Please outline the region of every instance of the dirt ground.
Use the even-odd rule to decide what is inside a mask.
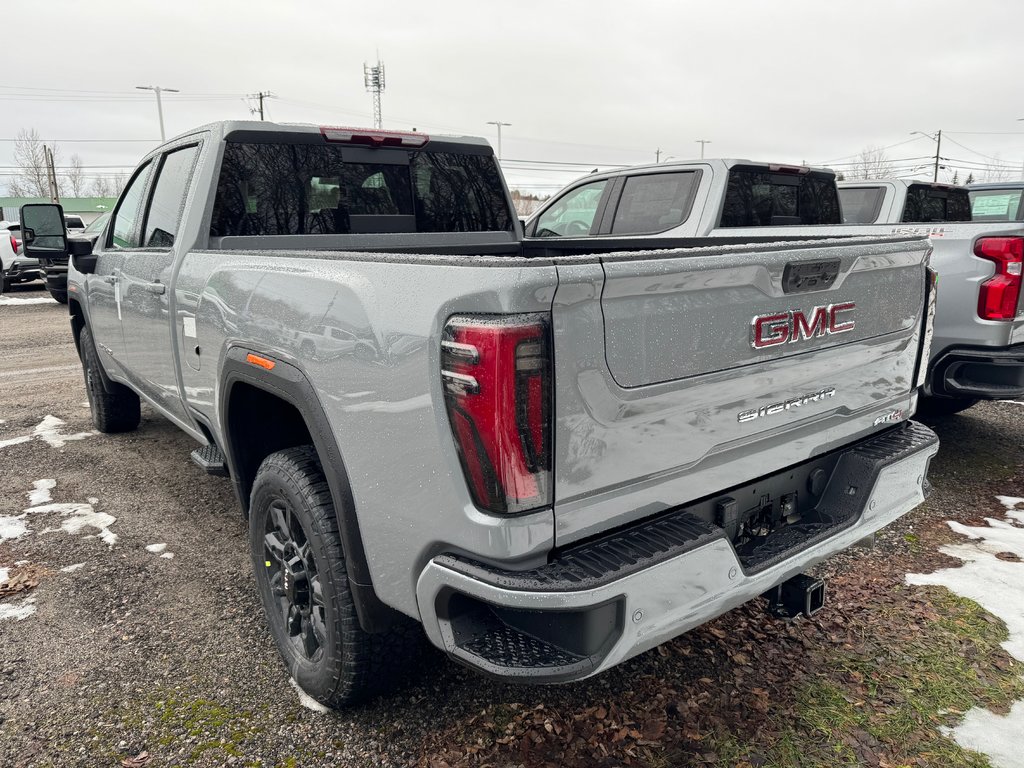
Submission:
[[[796,739],[801,764],[988,765],[976,755],[945,757],[931,735],[949,712],[932,712],[896,683],[879,682],[894,648],[911,668],[920,638],[954,620],[938,639],[951,654],[974,653],[972,681],[979,675],[988,687],[954,686],[998,705],[1013,690],[1016,671],[998,649],[999,627],[969,606],[902,584],[902,573],[948,564],[934,549],[949,537],[945,519],[972,521],[999,510],[994,494],[1024,496],[1024,405],[986,403],[934,424],[944,443],[930,475],[936,489],[929,501],[882,536],[874,551],[853,550],[823,568],[836,584],[821,619],[783,625],[751,605],[587,682],[555,688],[523,688],[483,679],[430,652],[398,693],[350,711],[323,714],[302,705],[269,638],[253,585],[244,523],[227,481],[206,476],[190,463],[191,440],[144,405],[140,430],[116,437],[94,434],[65,306],[20,301],[47,296],[37,285],[13,289],[0,306],[0,569],[7,569],[16,593],[0,593],[0,766],[128,766],[625,765],[786,765],[786,739]],[[846,708],[859,718],[858,685],[873,702],[881,688],[894,691],[871,717],[844,727]],[[905,706],[923,710],[890,740],[888,728]],[[831,707],[818,723],[809,707]],[[824,692],[839,691],[837,702],[823,703]],[[890,632],[884,650],[875,645]]]

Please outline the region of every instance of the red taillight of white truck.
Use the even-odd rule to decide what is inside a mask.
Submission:
[[[453,316],[445,326],[441,344],[441,375],[448,415],[466,480],[475,504],[485,511],[501,514],[512,514],[548,506],[552,503],[551,476],[551,444],[552,364],[549,321],[546,314],[527,314],[500,316]]]
[[[976,256],[991,261],[995,264],[995,275],[981,284],[979,294],[978,314],[981,318],[989,320],[1013,320],[1017,317],[1024,263],[1024,237],[985,237],[978,240],[975,245],[974,252]]]
[[[10,237],[10,243],[12,250],[15,255],[18,253],[19,244],[16,238],[12,234]]]

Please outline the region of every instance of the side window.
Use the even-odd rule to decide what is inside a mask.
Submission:
[[[111,234],[110,245],[120,248],[130,248],[139,247],[140,243],[139,231],[141,227],[139,225],[142,212],[142,198],[153,163],[149,162],[140,169],[123,194],[115,213]]]
[[[168,248],[173,245],[179,225],[195,159],[198,153],[198,146],[194,145],[169,152],[164,156],[154,188],[144,228],[143,247]]]
[[[544,212],[538,220],[535,232],[536,237],[562,237],[585,236],[590,233],[607,180],[602,180],[578,187],[567,193]]]
[[[685,220],[689,213],[698,174],[694,172],[651,174],[627,178],[615,215],[612,227],[612,234],[633,234],[661,232],[679,225]]]

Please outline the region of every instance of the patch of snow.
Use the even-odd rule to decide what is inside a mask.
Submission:
[[[94,505],[98,503],[99,499],[95,497],[87,497],[87,502]]]
[[[290,683],[297,693],[301,705],[306,708],[318,713],[325,714],[329,712],[329,708],[318,702],[306,693],[293,678],[289,678]]]
[[[1024,701],[1015,702],[1006,716],[997,715],[986,709],[974,708],[967,712],[962,722],[955,729],[943,728],[939,729],[946,735],[953,738],[962,747],[987,755],[995,768],[1020,768],[1024,763],[1021,758],[1020,735],[1024,728]]]
[[[62,447],[69,441],[76,441],[97,434],[95,431],[83,432],[67,435],[61,435],[58,429],[66,423],[64,421],[51,415],[47,415],[40,424],[36,426],[33,432],[33,436],[41,439],[52,447],[58,448]]]
[[[160,557],[164,559],[173,559],[175,555],[175,553],[171,552],[166,552],[160,555]]]
[[[25,515],[19,516],[0,516],[0,542],[10,539],[16,539],[26,534],[29,530],[24,520]]]
[[[58,513],[66,518],[61,524],[60,529],[72,535],[82,534],[84,529],[93,528],[97,530],[96,536],[112,548],[118,540],[118,536],[109,530],[109,526],[116,522],[116,518],[107,513],[96,511],[91,503],[55,503],[24,510],[33,514],[48,513]],[[50,532],[57,529],[45,529],[42,533]]]
[[[71,565],[61,568],[60,571],[64,573],[72,573],[79,570],[87,564],[84,562]]]
[[[1009,637],[1002,645],[1017,660],[1024,661],[1024,602],[1021,595],[1024,578],[1024,563],[999,559],[996,554],[1013,553],[1024,560],[1024,529],[1005,521],[986,518],[987,527],[972,527],[953,521],[949,522],[951,529],[968,538],[971,542],[941,547],[940,551],[963,562],[962,567],[943,569],[930,574],[907,574],[907,584],[944,586],[957,594],[972,600],[1003,621],[1007,626]],[[957,727],[943,731],[963,747],[986,754],[995,768],[1019,768],[1024,764],[1021,760],[1020,735],[1024,728],[1024,701],[1014,704],[1009,714],[1003,717],[981,708],[972,708]],[[1022,499],[997,497],[1010,510]]]
[[[24,298],[9,296],[0,296],[0,306],[7,305],[23,305],[46,304],[53,304],[57,302],[51,296],[41,297],[36,297]]]
[[[996,499],[1009,510],[1013,510],[1019,505],[1024,502],[1024,497],[996,496]]]
[[[60,428],[65,425],[64,421],[52,415],[47,415],[33,430],[32,434],[21,436],[0,441],[0,448],[27,442],[33,439],[41,439],[53,448],[62,448],[67,442],[80,440],[98,434],[95,430],[70,434],[61,434]]]
[[[29,597],[17,604],[13,603],[0,603],[0,621],[7,619],[13,619],[19,621],[23,620],[36,612],[35,597]]]
[[[34,490],[27,493],[29,500],[30,506],[37,506],[52,501],[51,491],[56,485],[56,479],[42,479],[33,482]]]
[[[162,552],[166,549],[167,545],[166,543],[158,543],[154,544],[148,545],[144,548],[149,552],[154,554],[158,554]]]
[[[0,567],[0,586],[7,581],[9,577],[9,568]]]

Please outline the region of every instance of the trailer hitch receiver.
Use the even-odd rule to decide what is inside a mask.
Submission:
[[[825,600],[825,580],[813,578],[801,573],[765,593],[768,611],[777,618],[794,618],[800,615],[810,618],[823,608]]]

